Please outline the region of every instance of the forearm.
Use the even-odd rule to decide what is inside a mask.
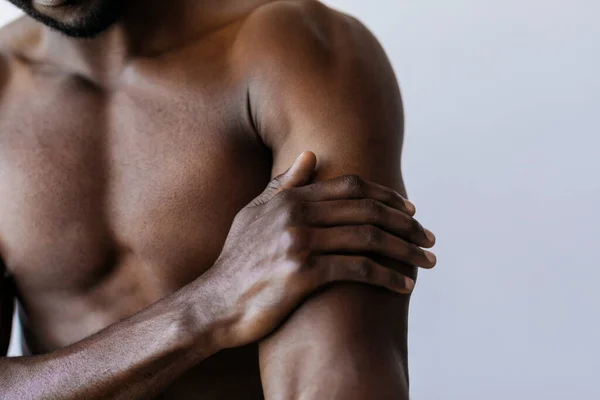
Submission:
[[[216,352],[216,347],[211,338],[212,329],[218,322],[214,315],[210,315],[211,307],[206,304],[196,308],[193,300],[199,296],[191,296],[190,286],[166,298],[149,308],[86,339],[71,346],[43,356],[14,358],[0,358],[0,398],[8,400],[17,399],[108,399],[131,399],[150,398],[158,393],[180,375],[197,363]],[[199,314],[198,308],[208,310],[203,314]]]
[[[384,399],[408,399],[408,386],[406,340],[408,297],[402,297],[370,287],[344,284],[330,289],[310,299],[273,335],[260,344],[261,373],[266,400],[315,399],[351,400]]]

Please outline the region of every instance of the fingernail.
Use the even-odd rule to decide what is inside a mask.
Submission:
[[[435,264],[437,262],[437,258],[436,257],[432,252],[426,251],[425,252],[426,258],[433,264]]]
[[[424,229],[424,232],[427,238],[430,242],[434,242],[436,241],[436,237],[435,236],[430,230],[426,229]]]
[[[416,207],[413,203],[408,200],[405,200],[405,202],[408,212],[414,215],[416,212]]]
[[[408,291],[412,292],[415,286],[415,282],[413,279],[406,277],[404,278],[405,284],[405,286]]]

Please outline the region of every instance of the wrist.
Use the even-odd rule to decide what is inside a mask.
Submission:
[[[191,349],[209,356],[227,348],[236,347],[231,338],[231,333],[236,319],[234,310],[227,301],[227,296],[222,286],[210,270],[199,278],[187,286],[180,292],[182,298],[183,330],[188,332],[187,336],[191,342]]]

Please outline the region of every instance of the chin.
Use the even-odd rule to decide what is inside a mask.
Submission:
[[[123,4],[126,0],[8,0],[10,1],[29,15],[43,24],[66,35],[73,37],[90,38],[99,34],[118,21],[121,15]]]

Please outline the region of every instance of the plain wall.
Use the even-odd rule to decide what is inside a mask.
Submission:
[[[438,235],[439,268],[422,274],[412,304],[410,333],[412,396],[414,400],[529,400],[600,399],[597,375],[600,371],[599,264],[595,249],[600,236],[599,217],[600,75],[600,2],[596,0],[374,0],[332,0],[326,2],[360,18],[379,36],[395,67],[403,91],[407,118],[403,169],[409,193],[418,208],[418,218]],[[17,15],[8,2],[0,2],[0,25]]]

